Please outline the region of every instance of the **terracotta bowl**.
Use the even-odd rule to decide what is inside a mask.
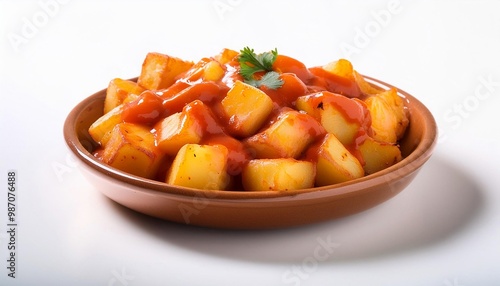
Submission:
[[[115,202],[138,212],[155,217],[183,224],[209,227],[233,229],[264,229],[297,226],[329,220],[361,212],[384,202],[401,192],[415,177],[420,169],[431,155],[437,140],[437,129],[435,121],[429,110],[414,97],[399,89],[399,95],[404,98],[410,113],[410,123],[405,136],[400,143],[404,159],[391,167],[365,177],[348,182],[329,186],[283,192],[271,191],[257,192],[211,191],[186,188],[146,179],[132,175],[113,168],[98,161],[91,153],[96,145],[87,132],[89,126],[103,114],[103,104],[106,90],[101,90],[82,101],[69,114],[64,125],[64,138],[71,151],[80,163],[81,170],[96,189]],[[381,81],[366,77],[372,84],[387,88],[392,86]]]

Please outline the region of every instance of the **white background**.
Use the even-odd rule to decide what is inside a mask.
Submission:
[[[251,0],[145,1],[3,1],[0,8],[0,285],[366,285],[430,285],[449,286],[500,285],[500,175],[500,140],[498,118],[500,103],[500,1],[257,1]],[[433,156],[414,182],[403,192],[389,201],[368,211],[342,219],[294,229],[263,231],[226,231],[179,225],[150,218],[124,208],[107,199],[81,175],[63,140],[62,128],[66,115],[82,99],[107,86],[110,79],[136,77],[147,52],[155,51],[195,61],[202,57],[215,55],[224,47],[238,50],[248,45],[260,53],[277,47],[279,52],[299,59],[309,66],[320,65],[344,57],[352,61],[358,71],[393,84],[419,98],[434,113],[441,135]],[[17,219],[18,223],[16,279],[7,277],[7,170],[18,170]]]

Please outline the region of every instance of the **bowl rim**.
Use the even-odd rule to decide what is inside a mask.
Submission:
[[[75,156],[88,167],[116,181],[135,187],[139,190],[148,192],[157,195],[170,195],[194,198],[207,198],[219,200],[244,200],[249,201],[267,199],[277,200],[300,196],[312,196],[316,197],[330,196],[333,192],[339,196],[348,196],[360,190],[387,183],[391,180],[407,176],[420,168],[430,157],[437,143],[437,124],[431,112],[423,103],[405,91],[377,79],[363,75],[368,82],[386,88],[396,88],[398,95],[411,104],[423,114],[424,121],[421,139],[413,151],[396,164],[375,173],[345,182],[332,185],[287,191],[245,191],[223,190],[205,190],[173,185],[158,181],[144,178],[121,171],[101,162],[88,151],[80,141],[75,128],[79,114],[104,94],[106,89],[101,90],[79,102],[69,113],[64,123],[63,130],[64,139],[71,152]]]

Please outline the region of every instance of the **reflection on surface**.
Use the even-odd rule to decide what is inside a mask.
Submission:
[[[483,205],[481,191],[476,183],[462,171],[453,166],[444,158],[434,155],[407,189],[389,201],[362,213],[334,221],[297,228],[261,231],[242,231],[220,230],[179,225],[148,217],[129,210],[109,200],[109,204],[136,228],[166,242],[195,251],[203,252],[212,255],[244,260],[268,262],[298,262],[313,255],[321,247],[321,261],[342,261],[376,257],[404,251],[417,250],[432,244],[439,243],[463,230],[467,225],[479,212]]]

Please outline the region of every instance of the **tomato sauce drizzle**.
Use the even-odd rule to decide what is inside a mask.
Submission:
[[[234,60],[224,64],[224,76],[218,81],[203,81],[202,76],[202,66],[212,59],[204,58],[196,67],[181,75],[177,81],[168,88],[154,91],[145,91],[135,100],[125,105],[122,115],[123,121],[151,125],[163,118],[187,108],[203,122],[203,138],[201,144],[213,145],[218,144],[226,146],[229,150],[228,163],[228,173],[233,176],[238,176],[249,160],[253,159],[250,151],[246,149],[243,143],[226,132],[228,126],[221,107],[221,101],[237,80],[244,81],[239,72],[239,63]],[[361,126],[353,146],[345,146],[364,164],[357,148],[367,137],[371,131],[371,118],[364,102],[358,99],[362,94],[354,80],[349,80],[331,73],[320,67],[306,68],[304,64],[290,57],[279,55],[273,66],[274,70],[280,73],[284,85],[279,89],[270,89],[265,86],[259,87],[274,101],[274,107],[265,127],[273,123],[283,111],[294,107],[296,99],[301,96],[324,91],[330,91],[334,96],[322,97],[317,97],[315,104],[319,106],[326,103],[332,104],[345,115],[348,120]],[[316,157],[319,145],[326,134],[324,130],[312,125],[309,131],[310,135],[316,139],[301,158],[312,161]]]

